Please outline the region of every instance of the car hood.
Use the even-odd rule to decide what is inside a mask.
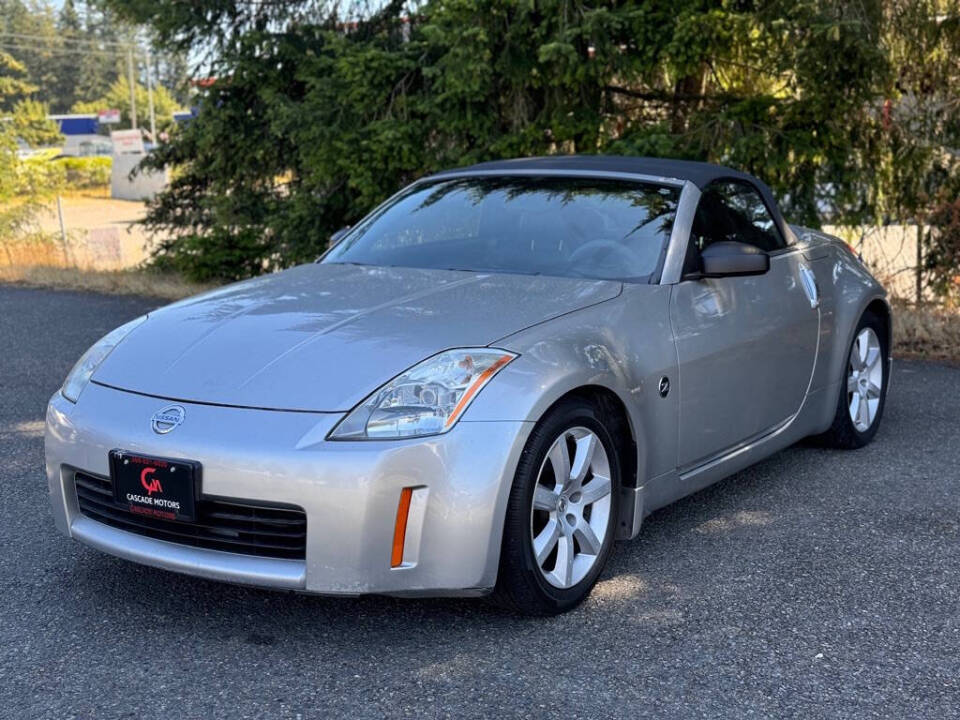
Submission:
[[[449,348],[487,345],[515,332],[566,313],[616,297],[622,288],[619,282],[501,274],[335,264],[310,264],[240,283],[156,310],[121,342],[94,373],[93,381],[116,388],[181,401],[259,408],[310,411],[347,411],[389,379],[429,356]]]

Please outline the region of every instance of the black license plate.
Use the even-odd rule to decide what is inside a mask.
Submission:
[[[196,506],[200,469],[199,463],[189,461],[148,457],[115,449],[110,454],[111,477],[116,502],[135,514],[162,520],[194,521],[196,517]]]

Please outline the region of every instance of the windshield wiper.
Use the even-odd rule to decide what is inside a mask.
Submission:
[[[526,271],[502,268],[469,268],[447,267],[442,269],[450,271],[454,271],[480,273],[514,274],[534,276],[542,275],[543,271]]]

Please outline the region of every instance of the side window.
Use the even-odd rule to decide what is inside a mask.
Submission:
[[[719,181],[708,186],[703,192],[695,216],[691,234],[691,244],[698,250],[702,250],[711,243],[723,241],[737,241],[753,245],[765,251],[775,251],[786,246],[758,191],[751,184],[735,181]]]

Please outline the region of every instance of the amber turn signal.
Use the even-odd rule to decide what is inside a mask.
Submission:
[[[407,523],[413,491],[413,488],[407,487],[402,489],[398,506],[393,541],[391,559],[391,567],[394,568],[398,567],[402,564]]]

